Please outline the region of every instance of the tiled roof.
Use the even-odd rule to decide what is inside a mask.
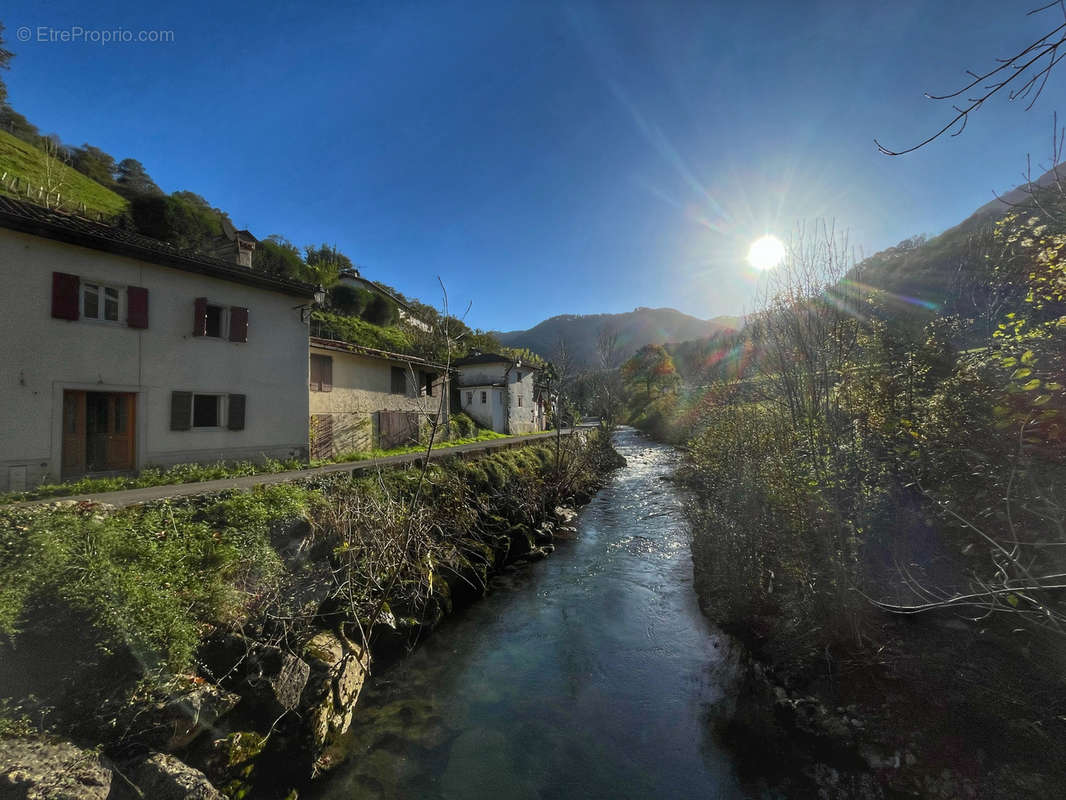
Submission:
[[[195,251],[184,250],[173,245],[118,227],[0,195],[0,227],[35,235],[45,238],[121,255],[152,263],[216,278],[302,297],[311,297],[314,289],[308,284],[258,273],[246,267]]]
[[[479,364],[500,363],[513,364],[514,360],[512,358],[498,354],[488,353],[478,354],[459,359],[454,362],[455,367],[462,366]]]
[[[309,338],[310,346],[325,349],[341,352],[347,352],[358,355],[385,360],[423,365],[444,372],[447,368],[443,365],[431,362],[422,357],[390,352],[338,340],[333,340],[313,336]]]

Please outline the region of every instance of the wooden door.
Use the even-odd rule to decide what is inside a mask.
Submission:
[[[86,391],[64,391],[63,398],[62,470],[63,477],[83,474],[86,470]]]
[[[106,449],[106,470],[131,470],[134,466],[135,395],[127,393],[109,394],[107,399],[108,413],[108,425]]]
[[[135,411],[134,395],[125,393],[86,392],[85,397],[85,470],[89,472],[130,471],[134,467]]]

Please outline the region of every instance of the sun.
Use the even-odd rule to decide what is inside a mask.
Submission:
[[[757,270],[766,271],[774,268],[781,263],[785,255],[785,246],[778,238],[772,235],[765,235],[754,241],[750,246],[747,257],[748,263]]]

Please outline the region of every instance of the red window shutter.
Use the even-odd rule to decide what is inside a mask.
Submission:
[[[79,297],[80,281],[78,276],[59,272],[53,272],[52,289],[52,317],[61,319],[74,320],[79,319]]]
[[[207,298],[201,297],[195,299],[193,336],[205,336],[207,331]]]
[[[239,342],[247,342],[248,326],[248,309],[240,307],[231,307],[230,312],[230,332],[229,337],[230,341]]]
[[[148,289],[141,287],[129,286],[127,290],[127,297],[128,315],[127,322],[129,328],[147,329],[148,325]]]

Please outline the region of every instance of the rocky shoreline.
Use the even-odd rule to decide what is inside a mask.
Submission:
[[[260,639],[251,631],[221,630],[205,638],[197,657],[195,674],[174,676],[165,693],[155,691],[115,713],[114,727],[136,727],[136,738],[115,737],[123,744],[103,747],[37,735],[0,738],[0,797],[83,799],[152,797],[162,800],[262,797],[294,800],[308,780],[338,763],[341,750],[335,746],[351,725],[361,690],[371,670],[403,656],[446,617],[489,591],[491,577],[543,558],[553,553],[555,536],[573,536],[576,508],[588,502],[609,470],[619,465],[620,456],[612,451],[597,464],[595,481],[574,488],[565,505],[558,505],[532,525],[508,520],[505,510],[487,515],[479,522],[480,536],[463,541],[465,555],[439,567],[428,602],[421,608],[384,607],[368,636],[363,637],[350,616],[322,604],[316,631],[300,641],[279,641],[276,635]],[[295,521],[275,536],[281,554],[300,554],[309,531],[306,521]]]

